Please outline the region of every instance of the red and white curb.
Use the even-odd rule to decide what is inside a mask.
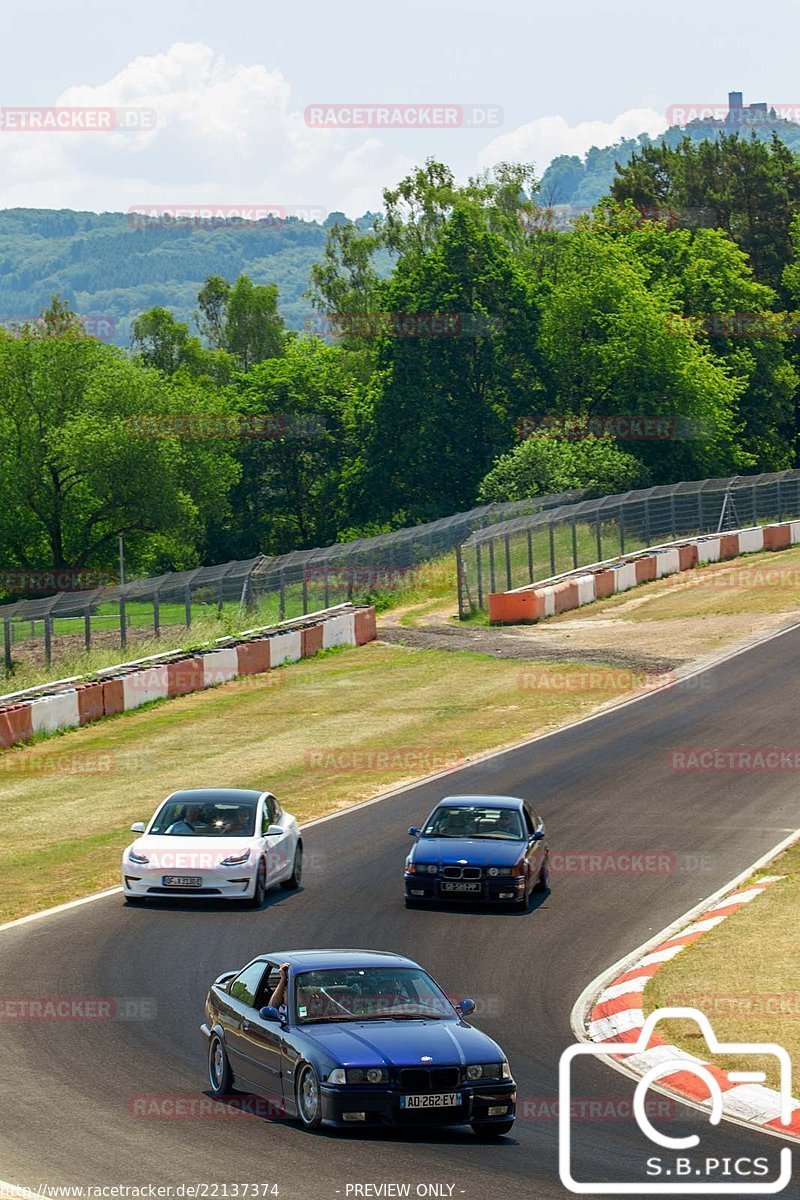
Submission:
[[[645,1025],[642,997],[646,985],[661,968],[698,939],[757,898],[781,876],[771,876],[734,891],[699,913],[689,925],[672,934],[631,962],[597,994],[586,1015],[585,1033],[589,1041],[597,1043],[637,1043],[642,1036]],[[727,1073],[669,1043],[654,1031],[640,1053],[609,1056],[639,1076],[675,1058],[692,1065],[692,1069],[659,1076],[661,1087],[684,1098],[694,1105],[707,1106],[711,1104],[711,1091],[694,1069],[701,1065],[716,1081],[722,1094],[722,1116],[756,1125],[790,1139],[800,1141],[800,1101],[791,1100],[791,1119],[788,1125],[781,1121],[781,1096],[778,1091],[752,1082],[732,1082]]]

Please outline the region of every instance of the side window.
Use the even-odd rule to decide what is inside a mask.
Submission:
[[[230,987],[229,994],[239,1001],[251,1007],[255,1007],[255,1001],[261,979],[265,971],[265,962],[257,961],[248,966],[239,974]]]
[[[269,795],[265,797],[264,807],[263,828],[263,832],[266,833],[268,827],[276,821],[275,811],[276,803],[273,797]]]
[[[275,813],[274,818],[275,822],[278,823],[282,820],[283,816],[283,811],[278,801],[274,797],[272,801],[274,808]]]
[[[534,815],[527,805],[524,808],[524,816],[527,835],[531,836],[534,832],[538,823]]]
[[[264,1006],[268,1003],[280,979],[280,974],[278,966],[270,962],[261,990],[261,994],[259,1000],[259,1005]]]

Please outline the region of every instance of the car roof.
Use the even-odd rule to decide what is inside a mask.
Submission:
[[[389,952],[352,949],[314,949],[308,950],[280,951],[261,954],[258,959],[281,963],[286,962],[292,967],[306,969],[383,967],[418,967],[417,963],[403,956]]]
[[[208,788],[206,789],[190,789],[173,792],[168,798],[171,802],[190,803],[206,803],[213,802],[247,804],[256,804],[263,793],[252,789],[224,788]]]
[[[486,795],[461,795],[444,797],[436,807],[462,807],[479,805],[499,808],[518,809],[522,808],[526,802],[519,798],[506,796]]]

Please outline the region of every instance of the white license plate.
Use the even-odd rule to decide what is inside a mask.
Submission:
[[[420,1095],[405,1095],[400,1097],[400,1108],[405,1109],[414,1109],[456,1107],[461,1104],[461,1093],[448,1093],[446,1094]]]
[[[198,888],[202,886],[202,877],[166,875],[162,877],[162,886],[167,887]]]
[[[479,882],[450,882],[446,881],[441,884],[442,891],[448,892],[465,893],[480,893],[483,885]]]

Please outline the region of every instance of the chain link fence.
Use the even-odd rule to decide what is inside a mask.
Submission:
[[[610,560],[645,547],[685,537],[800,517],[800,471],[791,470],[777,473],[686,482],[547,507],[546,511],[522,515],[473,531],[458,549],[459,611],[461,619],[488,609],[488,594],[517,588],[584,566]]]
[[[488,505],[433,522],[379,536],[271,557],[263,556],[84,590],[56,590],[59,582],[70,577],[81,580],[81,572],[6,571],[0,574],[3,588],[25,594],[35,587],[49,594],[0,605],[5,669],[10,674],[16,659],[50,666],[62,650],[88,650],[99,644],[126,644],[189,628],[201,619],[226,616],[250,624],[266,625],[298,617],[341,603],[373,600],[382,593],[412,588],[416,581],[418,568],[453,551],[472,531],[572,501],[584,493],[570,492],[512,503]],[[448,577],[455,584],[455,565],[447,567]]]

